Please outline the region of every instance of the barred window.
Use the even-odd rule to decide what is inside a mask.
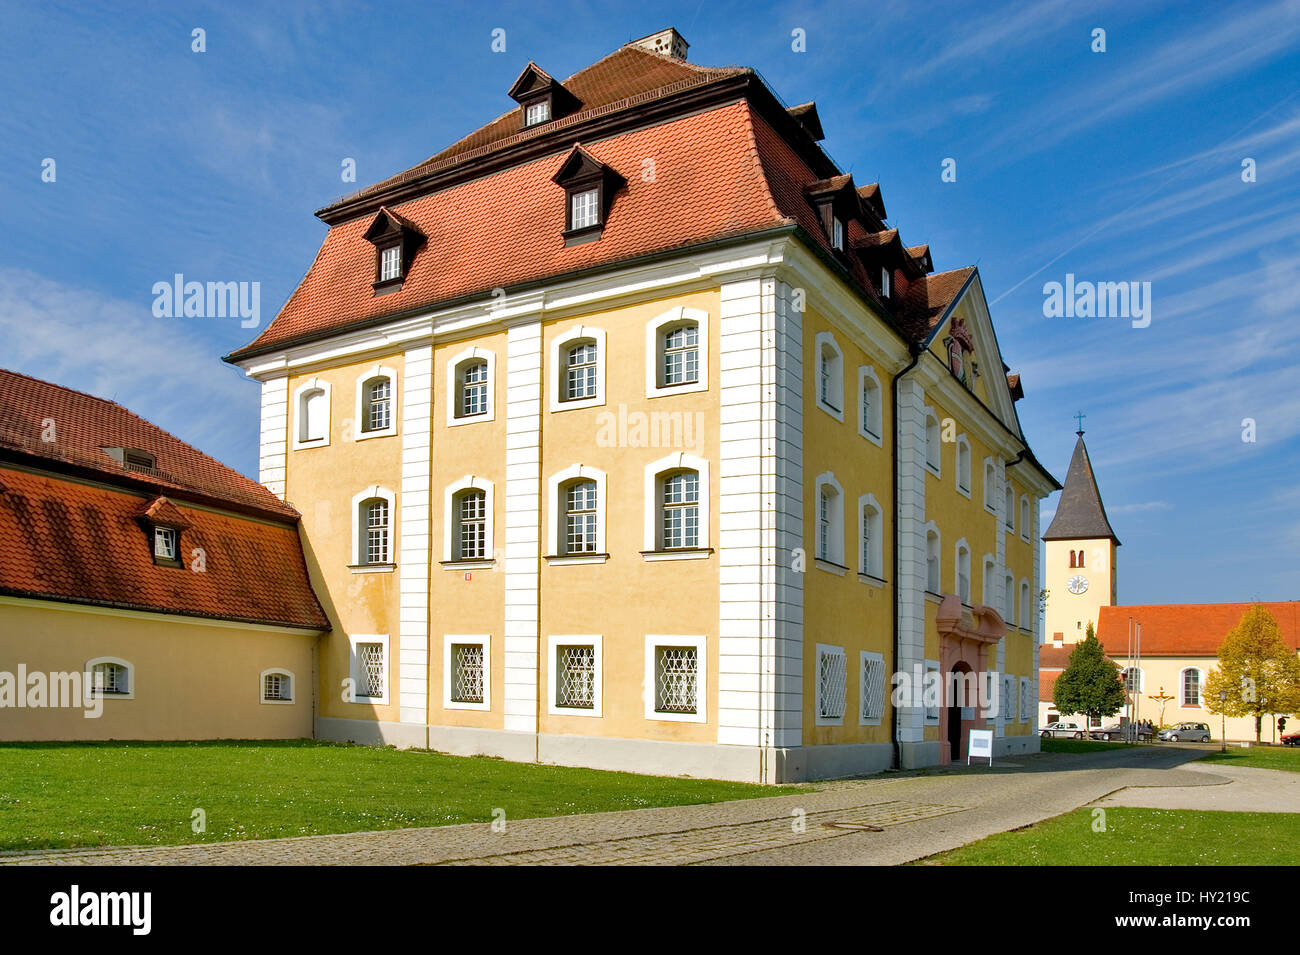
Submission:
[[[105,662],[94,665],[92,672],[92,687],[102,694],[112,694],[121,695],[130,693],[129,678],[129,671],[127,667],[119,664]]]
[[[1028,678],[1022,678],[1020,685],[1020,706],[1019,719],[1021,722],[1028,721],[1030,712],[1031,702],[1030,693],[1031,683]]]
[[[568,349],[565,365],[565,379],[564,400],[571,400],[595,397],[597,389],[597,346],[595,342],[585,341]]]
[[[662,545],[664,549],[699,547],[699,472],[691,470],[678,472],[666,478],[663,482],[662,513]]]
[[[365,398],[362,414],[362,432],[387,430],[391,425],[391,402],[392,386],[389,377],[380,377],[367,382],[364,387]]]
[[[460,366],[460,381],[458,417],[465,417],[486,414],[488,410],[488,365],[486,361],[471,361]]]
[[[483,703],[485,683],[484,660],[484,646],[480,644],[453,644],[451,648],[452,677],[451,682],[451,698],[453,702],[468,703]]]
[[[455,539],[457,546],[456,558],[460,560],[472,560],[485,559],[487,555],[486,524],[486,493],[481,490],[470,490],[458,496],[456,506],[458,528]]]
[[[665,333],[663,337],[663,385],[669,385],[694,383],[699,381],[699,326],[693,323],[675,328]]]
[[[1015,719],[1017,702],[1014,690],[1014,677],[1004,675],[1002,679],[1002,689],[1001,712],[1004,721],[1011,721]]]
[[[819,647],[817,651],[817,714],[820,719],[829,720],[843,719],[845,709],[847,673],[845,651],[839,647]]]
[[[597,550],[597,485],[595,481],[579,481],[568,486],[565,492],[565,505],[566,525],[564,546],[566,554],[593,553]]]
[[[594,709],[596,684],[596,658],[595,647],[591,645],[573,645],[556,647],[556,706],[585,709]]]
[[[925,667],[926,682],[923,686],[925,721],[932,723],[937,723],[940,717],[941,691],[937,694],[931,687],[931,678],[928,674],[941,672],[939,664],[926,660]]]
[[[861,719],[865,722],[879,721],[883,717],[885,692],[885,667],[883,657],[877,654],[863,654],[862,659],[861,688]]]
[[[655,711],[662,713],[696,714],[698,710],[698,649],[693,646],[660,646],[655,648]]]
[[[291,678],[288,673],[275,672],[265,673],[263,680],[263,701],[273,701],[288,702],[292,700]]]
[[[362,503],[361,507],[364,518],[363,525],[363,562],[367,564],[381,564],[389,562],[389,511],[388,502],[383,499],[371,499]]]
[[[386,665],[384,644],[376,642],[358,642],[356,646],[358,669],[355,692],[356,698],[384,698],[386,694]]]

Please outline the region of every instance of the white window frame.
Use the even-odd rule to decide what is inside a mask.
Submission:
[[[548,563],[604,563],[608,557],[606,540],[607,514],[607,476],[605,472],[590,465],[575,464],[548,477],[548,492],[547,539],[550,550],[546,555]],[[590,480],[596,484],[596,553],[566,553],[564,549],[567,537],[564,519],[567,515],[564,487],[568,483],[580,480]]]
[[[549,121],[551,117],[550,108],[550,102],[547,98],[529,104],[525,107],[524,126],[529,127]]]
[[[832,471],[826,471],[816,477],[814,484],[813,512],[811,525],[813,529],[812,551],[818,567],[833,573],[842,574],[847,566],[844,551],[845,534],[844,521],[844,491]],[[823,557],[820,545],[820,517],[823,488],[831,488],[835,492],[828,514],[827,552]]]
[[[569,230],[574,231],[596,227],[602,225],[600,204],[601,192],[597,185],[585,188],[576,189],[568,193],[569,213]],[[577,214],[580,207],[585,214],[590,214],[590,220],[579,221]]]
[[[924,467],[935,476],[941,478],[942,474],[942,425],[934,409],[927,406],[924,410]],[[933,429],[933,437],[934,461],[930,458],[931,442],[931,429]]]
[[[106,700],[133,700],[135,696],[136,682],[134,665],[125,659],[112,656],[99,656],[86,661],[83,676],[86,685],[82,695],[89,697],[94,697]],[[111,664],[125,668],[127,672],[127,693],[101,693],[96,691],[94,680],[94,668],[101,664]],[[20,692],[25,692],[25,688],[20,688]]]
[[[889,696],[890,684],[885,668],[884,658],[882,654],[869,651],[859,651],[859,726],[880,726]],[[867,681],[867,661],[874,661],[879,665],[880,679],[880,713],[875,716],[867,716],[868,694],[870,690]]]
[[[857,549],[860,563],[860,575],[884,582],[883,545],[883,510],[872,493],[860,495],[858,502],[857,539],[858,545]],[[865,513],[869,507],[875,510],[874,523],[875,527],[871,542],[870,564],[862,563],[864,555],[862,532]]]
[[[330,383],[317,377],[313,377],[301,383],[295,390],[293,399],[292,448],[296,450],[327,446],[330,442],[332,400]],[[317,439],[301,440],[302,428],[306,425],[305,417],[304,399],[308,393],[319,390],[324,393],[325,421],[324,437]]]
[[[957,492],[968,499],[972,498],[973,477],[972,472],[972,453],[969,440],[963,432],[957,436],[955,443],[955,484]],[[965,483],[963,488],[963,478]]]
[[[859,406],[858,423],[858,431],[861,437],[883,448],[883,390],[878,376],[873,366],[869,365],[859,366],[858,387]],[[876,398],[873,418],[876,434],[872,433],[863,422],[864,416],[864,393],[868,379],[874,383]]]
[[[701,635],[647,634],[645,638],[644,668],[644,716],[647,721],[664,722],[687,722],[702,723],[707,721],[708,673],[707,636]],[[697,655],[697,712],[693,714],[660,712],[655,709],[657,694],[657,650],[661,647],[694,647]]]
[[[602,329],[591,326],[575,325],[553,338],[550,344],[549,409],[552,413],[606,405],[606,332]],[[564,398],[567,382],[566,354],[568,349],[583,341],[592,341],[596,348],[596,394],[590,397],[571,399]]]
[[[922,695],[922,707],[924,724],[928,726],[937,726],[940,721],[940,714],[944,704],[943,695],[944,689],[940,662],[936,660],[924,659],[922,693],[924,694],[926,680],[930,672],[940,672],[939,688],[940,696],[938,705],[932,709],[924,703],[924,696]]]
[[[1020,537],[1027,542],[1030,538],[1031,528],[1031,503],[1028,494],[1022,494],[1020,498]]]
[[[1127,684],[1126,674],[1130,671],[1136,672],[1138,676],[1138,686],[1135,692],[1140,696],[1145,693],[1145,674],[1143,670],[1140,666],[1129,666],[1121,668],[1121,680],[1124,684],[1126,693],[1129,692]],[[1182,684],[1180,675],[1180,693]]]
[[[398,516],[397,511],[397,501],[395,492],[378,485],[372,486],[353,495],[351,503],[352,546],[350,570],[355,573],[378,572],[391,572],[396,565]],[[375,564],[368,563],[360,507],[363,502],[372,498],[385,500],[388,505],[388,561]]]
[[[402,248],[400,244],[384,246],[380,251],[380,267],[379,282],[395,281],[403,278],[402,259]],[[390,263],[396,266],[390,272],[389,267]]]
[[[180,561],[179,546],[179,528],[161,525],[155,525],[153,529],[153,558],[171,561]],[[163,540],[170,544],[171,554],[164,553],[159,545]]]
[[[383,365],[375,365],[358,376],[356,381],[353,434],[353,441],[396,435],[398,431],[398,376],[396,370]],[[381,377],[388,378],[390,386],[390,423],[388,428],[369,431],[362,431],[366,413],[365,386],[371,381]]]
[[[1031,633],[1033,629],[1033,595],[1031,586],[1027,578],[1021,578],[1018,591],[1019,599],[1019,628]]]
[[[443,634],[443,708],[455,710],[491,711],[491,687],[492,677],[491,654],[491,634]],[[483,701],[479,703],[453,700],[453,671],[452,648],[457,645],[480,646],[483,652]]]
[[[496,407],[495,396],[496,386],[495,363],[495,352],[479,346],[474,346],[460,352],[446,361],[446,420],[449,427],[494,420]],[[459,382],[458,367],[471,360],[487,362],[487,386],[486,390],[487,410],[483,413],[458,417],[459,398],[458,394]]]
[[[1016,499],[1013,484],[1009,481],[1004,481],[1003,508],[1004,512],[1002,518],[1004,528],[1008,534],[1014,534],[1016,518],[1015,509]]]
[[[997,572],[995,556],[991,554],[984,554],[981,563],[982,570],[981,581],[981,605],[1000,609],[1001,601],[996,600],[997,580],[996,576]]]
[[[844,397],[844,358],[843,351],[832,332],[826,331],[816,334],[814,344],[813,383],[816,406],[836,420],[843,423],[845,402]],[[833,403],[829,403],[822,397],[822,382],[825,364],[828,359],[828,352],[834,352],[834,367],[828,386],[829,396]]]
[[[892,275],[891,270],[886,267],[881,267],[881,293],[883,298],[889,298],[892,294]]]
[[[844,221],[840,217],[832,215],[832,231],[831,238],[833,248],[840,251],[845,251],[846,230]]]
[[[389,691],[393,676],[389,643],[389,636],[385,634],[349,634],[349,672],[354,688],[354,696],[351,702],[355,705],[387,705],[389,701]],[[366,684],[365,674],[361,673],[358,645],[364,643],[377,643],[382,645],[384,669],[384,692],[382,697],[362,697],[359,692],[360,687]]]
[[[1206,671],[1197,666],[1181,667],[1178,674],[1178,686],[1179,690],[1178,697],[1180,707],[1193,706],[1205,708],[1205,700]],[[1198,675],[1198,701],[1194,703],[1189,703],[1186,698],[1185,674],[1190,671],[1196,671]]]
[[[1018,601],[1018,595],[1016,589],[1016,583],[1014,575],[1009,573],[1004,573],[1002,602],[1006,612],[1005,621],[1008,626],[1015,626]]]
[[[938,595],[942,595],[942,535],[935,521],[930,521],[924,526],[926,545],[926,571],[925,588],[927,592]],[[929,539],[931,533],[935,537],[935,563],[934,588],[930,589],[929,560]]]
[[[494,482],[481,476],[466,475],[457,481],[447,486],[444,491],[443,547],[443,563],[453,567],[464,566],[480,567],[494,563],[496,554],[494,539]],[[485,557],[468,559],[455,557],[455,536],[459,528],[459,521],[455,511],[456,495],[466,490],[482,490],[485,495]]]
[[[709,461],[683,452],[676,452],[650,463],[644,467],[644,498],[643,557],[648,560],[707,558],[711,546],[709,513],[710,507]],[[699,496],[698,549],[659,550],[659,542],[661,513],[659,477],[666,472],[684,469],[697,471],[699,477]]]
[[[985,510],[994,515],[999,517],[1001,490],[997,477],[996,464],[991,456],[985,458],[983,462],[983,501]]]
[[[847,654],[844,647],[816,643],[813,671],[814,689],[814,716],[816,726],[842,726],[844,722],[844,713],[847,712],[848,688]],[[822,658],[827,657],[838,658],[844,669],[844,695],[843,708],[839,717],[822,715],[823,692],[821,676]]]
[[[259,675],[259,699],[262,704],[273,705],[291,705],[297,702],[297,679],[294,673],[282,667],[273,667],[263,670]],[[265,694],[265,680],[268,675],[278,675],[289,679],[289,699],[268,699]]]
[[[971,578],[971,553],[970,548],[965,538],[961,538],[954,544],[954,592],[965,606],[972,606],[973,594],[973,582]],[[967,581],[967,592],[963,595],[961,587],[961,579],[963,563],[962,556],[965,552],[965,565]]]
[[[547,639],[547,654],[548,712],[553,715],[581,716],[598,718],[603,716],[603,635],[597,634],[565,635],[550,634]],[[595,677],[593,691],[593,704],[591,708],[561,706],[558,701],[559,690],[558,683],[558,648],[564,646],[589,646],[593,646]]]
[[[1019,707],[1018,722],[1029,722],[1034,708],[1034,702],[1032,698],[1032,680],[1028,677],[1019,677]]]
[[[709,390],[709,312],[700,309],[678,306],[664,312],[647,322],[645,330],[646,370],[646,398],[657,397]],[[659,385],[659,376],[662,357],[662,341],[665,328],[687,322],[695,322],[698,327],[698,382],[667,385]]]

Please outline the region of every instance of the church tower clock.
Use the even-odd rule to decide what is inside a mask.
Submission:
[[[1045,544],[1044,586],[1048,591],[1045,615],[1044,640],[1072,644],[1083,640],[1089,622],[1097,624],[1100,607],[1117,604],[1117,549],[1120,544],[1108,521],[1080,427],[1066,478],[1053,519],[1043,537]]]

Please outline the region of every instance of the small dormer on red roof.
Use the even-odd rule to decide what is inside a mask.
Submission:
[[[551,180],[563,188],[566,194],[564,235],[566,246],[600,239],[612,207],[614,196],[626,181],[615,169],[597,159],[580,145],[576,143]]]
[[[381,207],[363,237],[376,248],[376,266],[373,286],[377,295],[400,288],[408,273],[416,253],[426,240],[426,236],[414,223],[387,207]]]
[[[174,504],[165,496],[158,496],[137,514],[137,521],[145,531],[153,560],[156,565],[180,568],[184,567],[180,541],[182,533],[191,526]]]
[[[875,217],[881,227],[887,218],[879,183],[871,183],[858,188],[857,193],[864,205]]]
[[[849,222],[863,220],[862,204],[855,189],[851,174],[841,174],[813,182],[804,187],[803,192],[806,199],[814,208],[833,249],[847,256],[849,249]]]
[[[825,138],[817,110],[815,102],[810,102],[787,108],[787,113],[800,124],[814,142],[820,142]]]
[[[521,126],[527,128],[566,116],[581,109],[581,102],[559,82],[530,60],[507,94],[520,104]]]

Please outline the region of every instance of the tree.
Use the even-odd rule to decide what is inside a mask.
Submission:
[[[1263,717],[1300,710],[1300,657],[1282,640],[1277,622],[1264,606],[1255,603],[1244,615],[1240,622],[1228,633],[1218,651],[1219,668],[1208,675],[1204,697],[1205,706],[1211,712],[1235,717],[1254,716],[1257,743],[1261,740]],[[1226,700],[1219,699],[1222,691],[1228,692]]]
[[[1066,667],[1056,681],[1053,694],[1053,703],[1060,713],[1083,714],[1090,719],[1114,715],[1123,707],[1126,697],[1118,666],[1106,656],[1103,648],[1096,636],[1093,624],[1089,621],[1084,640],[1076,645],[1071,653]]]

